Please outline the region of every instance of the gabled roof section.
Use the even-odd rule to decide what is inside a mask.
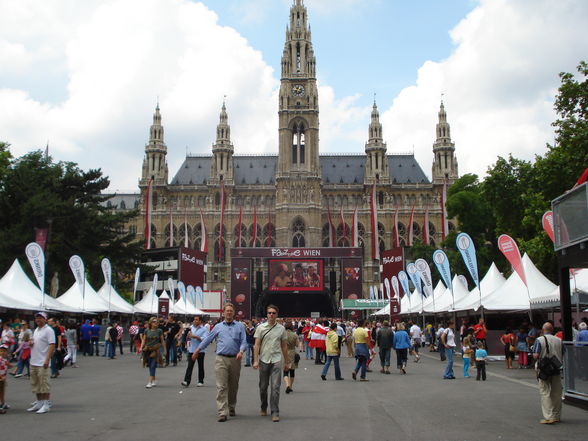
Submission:
[[[185,159],[180,168],[170,183],[172,185],[205,185],[210,175],[212,156],[187,156]]]
[[[278,156],[253,156],[233,156],[234,170],[234,179],[236,185],[271,185],[275,184],[275,178]]]
[[[320,163],[322,180],[323,184],[363,184],[364,176],[364,166],[366,158],[365,155],[322,155],[319,157]]]
[[[116,193],[101,205],[114,209],[127,210],[131,210],[139,207],[140,195],[137,193]],[[104,194],[104,196],[109,196],[109,194]]]
[[[429,180],[416,160],[413,154],[401,154],[397,155],[388,155],[390,177],[392,184],[430,184]]]

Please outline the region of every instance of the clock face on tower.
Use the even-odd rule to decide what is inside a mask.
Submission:
[[[297,97],[301,97],[303,96],[305,91],[304,86],[300,84],[297,84],[292,87],[292,91],[293,95]]]

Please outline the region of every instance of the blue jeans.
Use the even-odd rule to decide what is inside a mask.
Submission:
[[[50,366],[51,374],[54,375],[59,375],[58,362],[56,351],[55,351],[52,356],[50,362]]]
[[[17,364],[17,370],[16,374],[18,375],[23,373],[22,372],[26,366],[27,372],[27,376],[30,376],[30,368],[29,364],[30,360],[30,356],[24,360],[19,356]]]
[[[92,355],[95,353],[97,357],[99,354],[99,341],[98,337],[93,337],[91,338],[90,349],[90,355]]]
[[[382,368],[390,366],[391,350],[390,348],[380,348],[379,355]]]
[[[249,343],[247,343],[246,352],[246,360],[245,364],[247,365],[251,365],[251,359],[253,352],[253,344]]]
[[[166,363],[167,364],[173,363],[175,366],[177,363],[177,347],[175,343],[175,340],[170,341],[169,339],[166,343],[167,350]]]
[[[313,359],[313,348],[309,346],[309,342],[308,341],[304,341],[305,352],[305,356],[306,360]]]
[[[360,374],[360,378],[362,378],[362,379],[366,377],[366,371],[367,367],[366,362],[367,364],[367,358],[364,356],[356,356],[357,360],[356,366],[354,370],[355,374],[361,370]]]
[[[446,359],[446,353],[445,355],[446,350],[442,343],[440,342],[439,341],[438,349],[441,361],[445,361]]]
[[[105,344],[105,352],[109,358],[114,358],[116,352],[116,348],[115,343],[114,343],[110,341],[106,341]]]
[[[158,359],[157,355],[153,357],[150,357],[149,360],[149,364],[148,362],[149,370],[149,374],[151,377],[155,377],[157,365],[158,365]]]
[[[339,357],[338,355],[332,356],[327,355],[327,359],[322,371],[322,376],[326,376],[328,372],[331,362],[332,360],[334,364],[335,374],[335,378],[337,379],[341,378],[341,374],[339,362]]]
[[[447,358],[447,365],[444,374],[444,378],[449,378],[454,377],[453,366],[453,361],[454,353],[453,348],[446,348],[445,353],[445,354]]]
[[[468,372],[470,365],[470,360],[469,356],[464,355],[463,361],[464,363],[463,369],[464,377],[469,377],[469,373]]]

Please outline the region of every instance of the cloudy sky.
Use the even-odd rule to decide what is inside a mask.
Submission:
[[[187,152],[208,154],[214,138],[220,107],[225,94],[236,153],[277,153],[277,97],[280,59],[291,0],[0,0],[0,140],[9,142],[15,157],[48,144],[54,159],[78,162],[82,168],[100,168],[112,179],[111,190],[136,191],[153,111],[159,96],[165,129],[171,179]],[[443,94],[461,171],[482,174],[498,155],[512,154],[526,160],[545,151],[545,143],[553,141],[553,103],[561,71],[575,72],[575,65],[588,54],[588,42],[585,32],[588,2],[581,0],[427,0],[410,2],[398,0],[306,0],[312,27],[320,94],[321,152],[363,153],[372,102],[375,93],[390,154],[413,151],[429,177],[439,101]]]

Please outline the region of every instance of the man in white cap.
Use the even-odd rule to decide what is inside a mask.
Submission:
[[[44,312],[38,312],[35,316],[35,320],[37,327],[34,332],[31,342],[32,347],[31,352],[30,364],[31,370],[30,374],[31,388],[37,399],[27,411],[40,414],[47,413],[50,408],[50,398],[49,365],[56,345],[55,333],[52,328],[47,325],[47,314]]]

